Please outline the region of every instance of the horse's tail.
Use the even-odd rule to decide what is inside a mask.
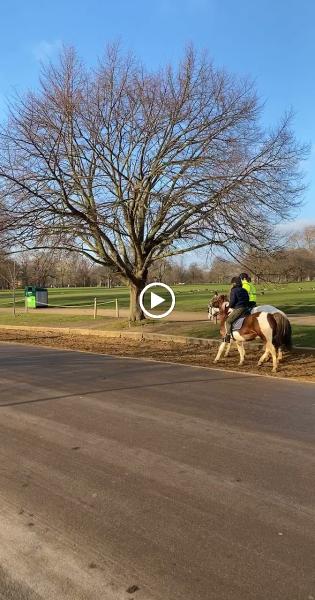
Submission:
[[[279,312],[272,315],[276,323],[276,326],[273,331],[273,341],[272,339],[273,345],[277,348],[284,348],[288,350],[292,350],[292,330],[290,322],[286,316]]]

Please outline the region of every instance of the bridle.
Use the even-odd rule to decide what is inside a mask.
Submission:
[[[227,297],[225,296],[227,295],[221,294],[214,300],[209,303],[208,308],[208,316],[209,320],[213,320],[215,318],[217,319],[218,315],[226,312],[226,309],[230,303],[226,300],[223,299]]]
[[[211,303],[209,303],[208,308],[208,316],[209,320],[214,320],[215,316],[216,318],[219,313],[220,311],[221,310],[217,307],[213,306],[213,304]]]

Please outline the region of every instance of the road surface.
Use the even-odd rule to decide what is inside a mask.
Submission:
[[[315,385],[268,379],[213,370],[10,344],[0,344],[0,598],[6,600],[310,600],[315,599]]]

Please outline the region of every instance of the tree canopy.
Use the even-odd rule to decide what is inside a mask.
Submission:
[[[202,247],[217,248],[222,246],[235,252],[244,243],[253,248],[261,247],[271,226],[290,215],[299,202],[303,187],[299,164],[306,150],[296,142],[290,123],[290,115],[285,115],[276,128],[266,131],[260,125],[260,105],[252,84],[215,67],[208,58],[188,49],[177,67],[168,66],[158,71],[149,71],[134,58],[122,54],[117,47],[109,47],[96,69],[87,69],[80,61],[73,49],[64,49],[58,62],[43,69],[38,90],[27,94],[11,103],[9,120],[0,130],[0,192],[12,233],[12,242],[27,248],[46,248],[49,244],[86,255],[96,263],[110,267],[126,279],[131,288],[131,319],[142,318],[138,297],[146,282],[150,267],[157,261]]]

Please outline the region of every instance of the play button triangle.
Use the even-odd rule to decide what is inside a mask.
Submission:
[[[165,302],[165,299],[153,292],[151,292],[151,303],[150,305],[151,309],[152,309],[164,302]]]

